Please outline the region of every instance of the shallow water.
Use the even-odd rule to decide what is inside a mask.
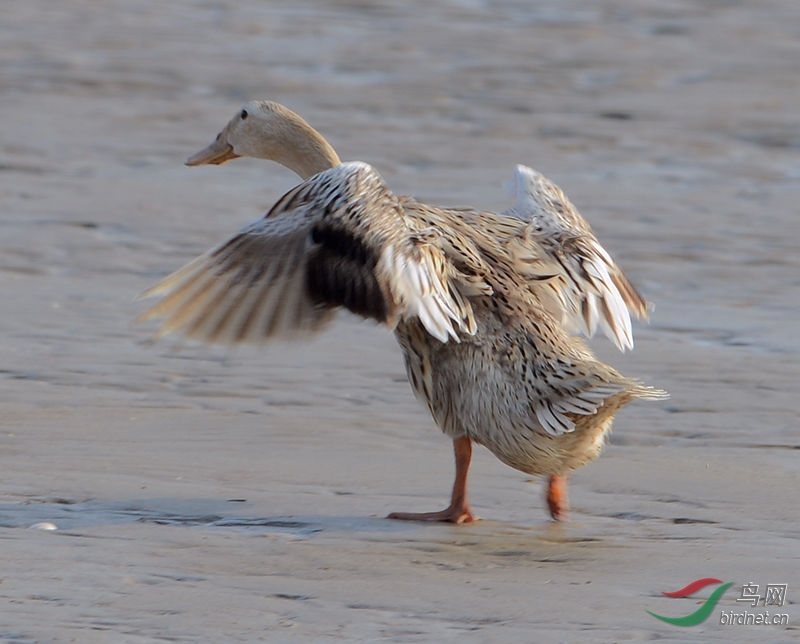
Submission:
[[[0,354],[0,533],[4,553],[0,584],[0,642],[302,641],[753,641],[749,628],[708,622],[686,630],[664,624],[644,613],[689,614],[710,591],[669,603],[660,595],[706,575],[737,583],[717,608],[732,611],[742,583],[788,583],[790,628],[761,627],[760,639],[777,643],[795,638],[798,555],[797,320],[800,309],[797,208],[800,198],[798,10],[794,1],[744,2],[505,2],[317,3],[32,2],[7,7],[1,29],[0,280],[3,295]],[[673,394],[666,403],[632,405],[619,415],[607,453],[572,478],[570,524],[548,524],[538,487],[479,450],[471,474],[473,505],[485,521],[469,526],[403,524],[382,519],[389,511],[437,509],[446,500],[452,476],[450,447],[411,395],[394,340],[380,328],[345,317],[314,342],[227,351],[168,341],[153,345],[132,321],[144,305],[133,298],[153,282],[258,216],[297,180],[281,167],[244,159],[220,168],[185,168],[184,158],[207,144],[242,101],[261,97],[279,100],[300,112],[330,139],[343,158],[373,162],[394,189],[437,203],[505,209],[503,186],[518,161],[536,167],[561,185],[656,308],[650,325],[635,327],[637,350],[622,356],[601,339],[594,344],[602,359]]]

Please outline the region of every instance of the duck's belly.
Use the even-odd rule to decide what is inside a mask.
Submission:
[[[398,340],[403,348],[410,382],[418,398],[425,402],[442,431],[452,438],[467,436],[488,448],[503,462],[516,469],[532,475],[564,474],[591,461],[599,455],[613,416],[613,409],[601,409],[597,415],[578,417],[575,431],[558,436],[549,435],[539,424],[532,403],[537,395],[533,386],[536,380],[535,367],[530,354],[535,348],[527,345],[524,338],[501,337],[482,342],[471,339],[443,344],[433,339],[421,329],[408,325],[397,328]]]

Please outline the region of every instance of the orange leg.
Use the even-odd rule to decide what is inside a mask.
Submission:
[[[472,455],[472,445],[469,437],[463,437],[454,440],[454,447],[456,471],[450,506],[444,510],[436,512],[418,513],[395,512],[390,514],[387,518],[402,520],[433,521],[451,522],[458,524],[476,521],[478,517],[474,516],[467,501],[467,477]]]
[[[549,477],[546,495],[547,502],[550,513],[554,520],[565,520],[566,518],[568,504],[567,497],[567,476],[553,475]]]

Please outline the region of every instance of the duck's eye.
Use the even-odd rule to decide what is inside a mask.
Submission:
[[[246,119],[248,117],[248,113],[246,109],[242,109],[240,116],[242,120]]]

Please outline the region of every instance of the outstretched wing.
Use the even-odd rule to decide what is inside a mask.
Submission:
[[[428,332],[441,341],[458,340],[458,331],[472,334],[475,330],[468,301],[458,297],[448,279],[446,259],[434,232],[416,233],[410,229],[398,200],[376,172],[366,164],[355,162],[340,165],[310,178],[283,196],[266,216],[250,224],[225,243],[184,266],[142,295],[163,297],[161,301],[140,315],[139,321],[164,318],[158,336],[176,331],[198,340],[221,343],[262,342],[274,337],[285,338],[316,332],[325,326],[338,306],[394,327],[400,319],[418,317]]]
[[[516,204],[504,213],[529,222],[523,236],[515,250],[520,265],[529,264],[532,273],[539,278],[538,286],[544,305],[553,312],[553,301],[563,314],[562,319],[574,330],[579,330],[591,338],[599,326],[607,337],[622,351],[634,348],[630,314],[642,319],[648,318],[648,304],[636,290],[606,250],[602,247],[589,226],[560,188],[537,171],[522,165],[516,165],[514,187]]]

